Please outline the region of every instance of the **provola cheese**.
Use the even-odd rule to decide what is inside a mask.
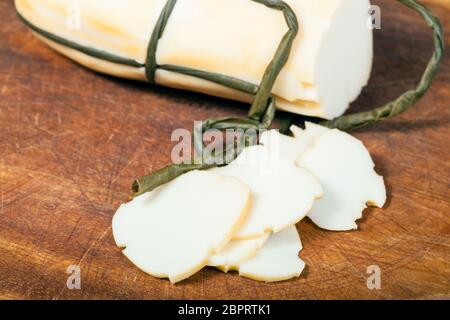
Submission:
[[[307,215],[320,227],[329,230],[340,231],[357,229],[356,221],[362,217],[362,211],[370,204],[381,208],[386,200],[386,191],[383,178],[374,171],[374,164],[368,151],[360,141],[354,137],[336,129],[332,130],[307,122],[305,131],[297,127],[292,128],[295,139],[280,134],[275,131],[267,131],[261,139],[262,143],[296,160],[297,165],[310,171],[320,182],[324,190],[324,194],[322,198],[315,202],[313,208]]]
[[[177,282],[187,278],[204,267],[211,256],[220,251],[227,245],[233,235],[242,225],[246,218],[250,204],[250,192],[247,186],[235,178],[222,176],[211,172],[194,171],[184,175],[161,187],[151,192],[147,193],[120,207],[114,216],[112,225],[114,237],[118,246],[124,248],[123,253],[138,267],[147,273],[156,277],[169,278],[172,283]]]
[[[269,282],[281,281],[300,276],[306,264],[299,258],[299,252],[303,249],[299,235],[295,226],[291,226],[277,233],[272,234],[264,246],[257,252],[256,256],[252,258],[222,269],[225,273],[229,270],[239,271],[239,275],[248,278],[255,280]]]
[[[259,145],[245,148],[236,160],[224,167],[212,169],[211,171],[220,174],[237,178],[247,184],[251,190],[252,204],[248,218],[237,232],[233,235],[233,240],[240,240],[258,238],[269,232],[277,232],[295,224],[304,218],[311,208],[315,200],[321,197],[323,192],[319,183],[313,175],[308,171],[295,165],[293,160],[276,152],[272,152],[266,147]]]
[[[228,245],[220,252],[210,257],[208,261],[208,266],[217,267],[221,269],[225,269],[229,266],[235,265],[256,255],[257,251],[263,247],[268,239],[271,233],[266,233],[261,236],[257,238],[245,240],[234,240],[230,241]]]
[[[298,18],[300,31],[296,39],[288,62],[277,79],[272,93],[277,97],[278,108],[296,113],[326,118],[333,118],[342,114],[359,94],[369,79],[373,57],[372,30],[367,27],[369,0],[286,0]],[[232,76],[258,85],[287,28],[283,13],[251,0],[178,0],[158,46],[157,64],[173,64]],[[144,64],[149,40],[166,0],[16,0],[16,7],[20,14],[37,27],[80,44],[109,52]],[[248,102],[251,96],[202,80],[166,71],[158,70],[155,81],[160,84]],[[47,40],[48,44],[72,59],[92,69],[120,77],[145,80],[144,68],[133,68],[99,60]],[[70,19],[80,22],[79,29],[76,24],[69,28]],[[79,18],[71,16],[79,14]]]

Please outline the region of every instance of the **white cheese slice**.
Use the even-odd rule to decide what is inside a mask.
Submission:
[[[260,237],[254,239],[244,240],[236,240],[230,241],[228,245],[219,253],[216,254],[209,258],[208,266],[225,268],[231,265],[235,265],[240,262],[248,259],[254,257],[259,249],[261,249],[268,239],[270,235],[269,233],[266,233]]]
[[[295,224],[304,218],[311,208],[315,200],[322,196],[322,188],[314,176],[308,171],[295,165],[293,160],[276,152],[272,152],[266,147],[259,145],[245,148],[237,159],[225,167],[212,169],[213,172],[238,178],[250,187],[252,199],[252,205],[249,216],[241,228],[233,235],[233,240],[240,240],[258,238],[268,232],[277,232]]]
[[[185,279],[201,269],[207,264],[209,257],[222,250],[228,243],[235,232],[241,227],[247,216],[250,196],[250,192],[247,186],[235,178],[222,176],[211,172],[194,171],[184,175],[161,187],[152,192],[147,193],[120,207],[114,216],[112,225],[114,237],[118,246],[124,248],[123,253],[139,268],[149,274],[161,278],[169,278],[172,283]]]
[[[299,19],[299,33],[294,43],[289,60],[277,79],[272,92],[277,99],[277,107],[290,112],[326,118],[333,118],[342,114],[359,94],[368,81],[371,72],[373,53],[373,41],[372,30],[367,27],[369,0],[285,0]],[[287,29],[283,13],[251,0],[183,0],[177,2],[158,46],[157,55],[158,64],[173,64],[232,76],[258,85],[278,46]],[[77,43],[145,63],[149,39],[167,0],[15,0],[18,12],[36,26]],[[249,102],[252,97],[209,82],[158,69],[156,76],[158,84]],[[144,68],[135,69],[89,57],[47,41],[52,47],[78,62],[92,69],[120,77],[145,80]],[[78,26],[69,27],[72,20],[80,22]]]
[[[316,202],[308,215],[319,227],[329,230],[338,231],[357,229],[356,220],[360,219],[367,204],[379,207],[383,206],[386,200],[386,190],[383,179],[374,171],[374,164],[368,151],[359,140],[348,134],[338,130],[333,130],[311,123],[306,123],[306,130],[293,126],[291,129],[294,134],[295,138],[281,135],[276,131],[270,131],[263,134],[260,142],[287,156],[293,157],[298,165],[310,171],[320,182],[324,190],[324,196]]]
[[[313,208],[308,215],[318,226],[324,229],[338,231],[357,229],[356,220],[362,218],[362,213],[368,204],[382,208],[386,200],[386,190],[383,178],[376,173],[374,169],[375,165],[368,151],[360,140],[344,132],[336,130],[330,130],[321,135],[315,140],[313,145],[298,159],[298,165],[311,171],[319,180],[324,189],[324,196],[314,204]]]
[[[282,155],[290,158],[295,161],[297,159],[298,159],[309,146],[309,142],[299,139],[295,139],[289,136],[281,134],[278,130],[269,130],[262,133],[259,140],[260,144],[268,148],[271,152],[278,153]]]
[[[301,241],[297,230],[295,226],[291,226],[275,234],[272,234],[262,249],[259,250],[254,258],[249,259],[230,267],[229,269],[239,271],[239,275],[248,278],[259,281],[272,282],[287,280],[296,277],[300,276],[306,264],[299,258],[299,253],[302,249]]]

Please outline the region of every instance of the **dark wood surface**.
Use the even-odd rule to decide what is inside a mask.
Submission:
[[[176,128],[192,128],[192,121],[225,114],[245,115],[246,106],[240,104],[195,94],[114,79],[93,73],[60,56],[35,39],[16,18],[12,1],[0,1],[0,157],[0,297],[11,299],[81,299],[253,298],[257,299],[374,298],[450,298],[450,195],[449,191],[450,155],[450,64],[447,58],[432,89],[420,103],[407,113],[391,121],[354,132],[372,152],[379,173],[385,176],[390,200],[384,210],[368,209],[360,223],[360,231],[336,233],[319,230],[309,220],[298,224],[304,245],[301,257],[307,262],[307,269],[299,279],[275,284],[265,284],[241,278],[234,274],[225,275],[214,269],[205,269],[188,280],[176,285],[150,277],[134,267],[114,244],[111,232],[111,219],[117,207],[128,198],[130,183],[135,177],[169,164],[171,147],[170,134]],[[391,1],[378,1],[382,6],[382,30],[376,32],[376,53],[374,73],[370,85],[352,109],[359,110],[381,104],[415,85],[431,52],[431,34],[417,15]],[[425,4],[432,8],[450,32],[450,4],[447,0],[426,0]],[[367,269],[371,265],[379,265],[382,273],[382,290],[369,290],[366,285]],[[81,290],[69,290],[66,286],[68,265],[79,265],[81,269]],[[450,44],[450,33],[445,36]]]

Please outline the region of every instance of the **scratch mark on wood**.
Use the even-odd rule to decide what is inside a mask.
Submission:
[[[3,216],[4,210],[4,192],[3,187],[5,176],[4,178],[5,172],[5,168],[4,159],[1,159],[0,172],[0,215]]]
[[[104,232],[91,243],[87,249],[82,255],[80,259],[75,265],[79,267],[81,269],[82,264],[85,259],[89,254],[93,248],[101,242],[108,234],[112,229],[110,225]],[[56,296],[51,300],[58,300],[61,295],[62,295],[66,287],[66,283],[64,283],[64,285],[60,291],[57,296]]]
[[[34,117],[34,123],[35,127],[38,127],[39,125],[39,120],[40,114],[38,113],[36,113]]]

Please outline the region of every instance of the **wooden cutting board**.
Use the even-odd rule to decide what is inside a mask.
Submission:
[[[450,298],[450,140],[450,62],[446,60],[432,89],[420,103],[407,113],[393,120],[354,132],[364,142],[374,157],[378,172],[386,177],[389,199],[385,209],[367,209],[358,231],[339,233],[321,231],[308,220],[298,225],[304,245],[301,256],[308,265],[300,279],[273,284],[264,284],[208,268],[177,285],[150,277],[133,266],[115,246],[110,227],[112,217],[117,207],[128,198],[130,184],[133,179],[169,163],[171,147],[170,134],[176,128],[192,129],[192,122],[214,116],[246,113],[246,105],[200,95],[116,79],[93,73],[60,56],[35,39],[16,17],[12,0],[0,1],[0,165],[0,298],[38,299],[96,299],[249,298],[253,299],[416,298]],[[431,35],[418,16],[392,1],[377,1],[382,7],[382,29],[375,32],[376,52],[374,73],[370,85],[352,109],[359,110],[382,104],[415,85],[431,53]],[[446,0],[422,1],[432,8],[450,31],[450,2]],[[369,290],[367,286],[367,268],[372,265],[380,266],[381,274],[381,290]],[[69,265],[79,265],[81,272],[81,290],[66,288]],[[450,44],[450,32],[445,36]]]

